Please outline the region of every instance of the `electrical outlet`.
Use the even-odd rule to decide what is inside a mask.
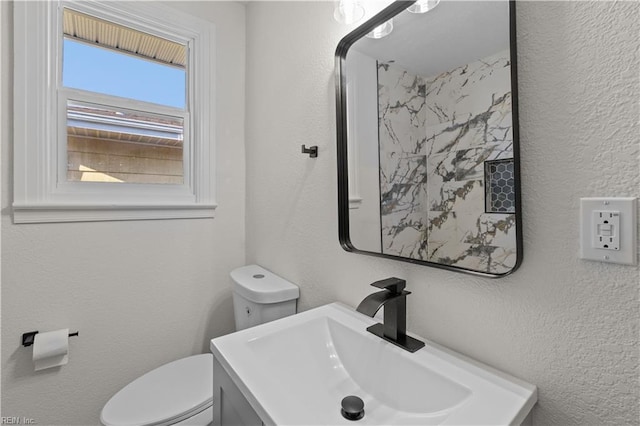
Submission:
[[[637,198],[580,198],[580,223],[581,229],[580,258],[612,263],[628,264],[633,265],[637,264]]]
[[[607,250],[619,250],[620,211],[600,211],[593,211],[592,220],[592,232],[593,230],[592,246],[595,248]]]

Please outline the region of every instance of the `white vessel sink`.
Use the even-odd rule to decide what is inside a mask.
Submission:
[[[276,425],[324,424],[375,425],[520,424],[536,402],[536,387],[464,357],[428,341],[425,347],[411,354],[366,331],[367,327],[378,322],[341,304],[333,303],[289,317],[212,340],[211,351],[263,422]],[[357,421],[346,420],[340,413],[341,401],[347,395],[356,395],[364,401],[365,417]]]

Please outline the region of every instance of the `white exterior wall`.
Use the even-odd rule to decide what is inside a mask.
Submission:
[[[638,161],[640,66],[637,50],[640,27],[640,4],[633,2],[518,2],[517,9],[524,239],[524,263],[513,275],[496,281],[394,261],[347,253],[338,245],[335,135],[334,52],[338,41],[349,30],[332,20],[332,2],[255,2],[248,5],[247,130],[247,261],[256,262],[301,286],[300,310],[338,300],[354,306],[373,290],[368,283],[391,276],[405,278],[412,293],[408,299],[408,329],[539,386],[539,402],[532,417],[536,425],[611,425],[636,424],[639,418],[638,333],[638,267],[596,263],[579,259],[579,198],[587,196],[639,196],[640,176]],[[319,146],[319,157],[314,160],[298,153],[300,143]]]

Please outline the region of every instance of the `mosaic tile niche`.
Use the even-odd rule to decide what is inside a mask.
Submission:
[[[381,203],[381,237],[383,253],[412,258],[496,274],[506,273],[516,265],[515,217],[513,209],[498,213],[484,205],[494,194],[485,192],[485,162],[513,159],[509,49],[435,76],[419,76],[390,63],[378,62],[379,135]],[[510,193],[501,180],[500,184],[488,185],[492,190]],[[511,178],[511,197],[514,182]]]

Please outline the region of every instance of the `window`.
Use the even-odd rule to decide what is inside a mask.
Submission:
[[[90,2],[16,2],[15,7],[15,46],[14,219],[15,223],[40,222],[212,217],[214,209],[214,156],[211,108],[211,56],[213,32],[211,24],[154,3]]]

